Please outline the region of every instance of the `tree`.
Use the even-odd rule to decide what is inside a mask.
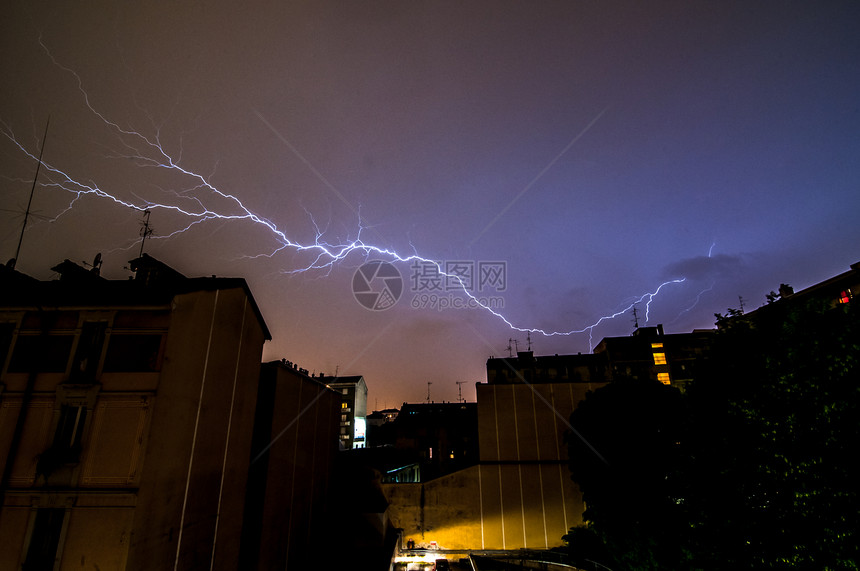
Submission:
[[[587,507],[585,515],[592,532],[601,539],[620,569],[857,569],[860,558],[860,472],[854,459],[860,443],[860,302],[835,306],[823,301],[800,303],[789,298],[775,301],[745,316],[738,311],[717,318],[719,328],[706,372],[683,395],[669,388],[634,382],[616,382],[590,394],[570,417],[574,432],[569,439],[572,478],[580,485]]]
[[[587,507],[584,517],[616,560],[613,564],[628,569],[683,569],[689,557],[685,545],[678,541],[678,528],[686,521],[681,493],[685,484],[679,476],[683,474],[687,456],[683,449],[682,438],[688,429],[689,419],[682,394],[676,389],[654,382],[626,380],[615,382],[589,394],[570,417],[574,431],[568,437],[571,474],[580,487]]]
[[[788,299],[769,304],[746,316],[733,316],[721,323],[709,376],[697,381],[688,393],[697,423],[691,437],[691,449],[696,451],[688,478],[695,484],[690,499],[693,528],[701,557],[737,568],[776,569],[790,568],[857,569],[860,524],[858,494],[859,472],[852,457],[860,447],[860,365],[860,307],[857,303],[832,307],[828,300],[794,304]]]

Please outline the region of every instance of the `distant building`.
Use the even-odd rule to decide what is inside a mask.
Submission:
[[[367,434],[367,447],[394,447],[396,436],[394,429],[394,423],[399,413],[399,409],[390,408],[379,411],[374,411],[366,416]]]
[[[320,375],[321,382],[325,382],[330,388],[341,394],[339,430],[339,437],[342,449],[347,450],[366,447],[367,386],[363,376],[326,377]]]
[[[415,451],[417,463],[421,466],[421,476],[424,481],[478,463],[478,436],[477,403],[456,402],[452,403],[442,403],[404,403],[394,423],[394,449]]]
[[[658,381],[663,384],[671,385],[683,390],[701,373],[708,360],[715,330],[695,330],[691,333],[673,334],[664,334],[662,324],[655,327],[640,327],[631,336],[604,338],[594,349],[595,356],[602,359],[606,364],[607,381],[626,379]]]
[[[262,346],[270,334],[244,279],[187,278],[146,254],[132,262],[133,280],[109,281],[68,261],[54,268],[61,275],[59,281],[39,281],[5,267],[0,269],[0,463],[4,467],[0,487],[0,569],[237,569],[239,546]]]

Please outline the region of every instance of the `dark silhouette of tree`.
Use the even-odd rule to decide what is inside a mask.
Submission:
[[[669,387],[618,381],[589,395],[571,417],[572,426],[606,458],[604,463],[575,436],[569,438],[572,477],[582,488],[590,531],[604,543],[613,560],[605,565],[613,569],[807,569],[830,570],[857,569],[860,562],[860,469],[854,458],[860,448],[860,303],[838,305],[817,301],[801,303],[788,299],[777,300],[745,315],[731,309],[728,316],[717,315],[718,328],[710,364],[683,396]]]
[[[580,486],[587,506],[585,518],[616,560],[606,566],[616,569],[619,564],[626,569],[682,569],[689,557],[685,546],[678,541],[678,528],[686,523],[683,503],[684,475],[687,456],[681,441],[688,430],[689,420],[682,394],[676,389],[654,382],[626,380],[615,382],[589,394],[571,416],[572,427],[582,436],[568,435],[572,477]]]
[[[828,301],[814,300],[803,304],[780,299],[746,316],[735,316],[722,322],[713,353],[715,359],[708,375],[693,385],[688,394],[696,420],[689,447],[697,452],[688,478],[696,484],[690,499],[693,529],[700,532],[696,540],[703,558],[737,568],[774,569],[857,569],[860,521],[858,495],[860,472],[853,457],[860,448],[860,310],[857,303],[832,307]]]

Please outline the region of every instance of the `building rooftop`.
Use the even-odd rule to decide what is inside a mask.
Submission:
[[[244,290],[267,340],[271,340],[271,335],[246,281],[241,278],[224,278],[214,277],[188,278],[156,259],[146,254],[129,262],[135,276],[127,280],[109,280],[100,276],[96,268],[89,270],[69,260],[65,260],[51,269],[60,274],[60,279],[43,281],[30,277],[7,266],[0,266],[0,286],[4,307],[26,309],[97,307],[107,306],[138,307],[167,306],[176,295],[201,291],[210,291],[240,288]]]

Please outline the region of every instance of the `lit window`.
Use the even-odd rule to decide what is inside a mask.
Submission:
[[[841,291],[839,299],[839,303],[844,304],[849,303],[853,297],[852,293],[850,289],[847,290],[843,291]]]
[[[347,409],[348,407],[348,403],[346,402],[342,402],[341,407],[343,409]]]
[[[660,382],[667,385],[670,384],[670,378],[669,373],[658,373],[657,377]]]
[[[660,349],[664,346],[662,342],[658,342],[660,343],[652,343],[651,345],[652,349]]]
[[[666,354],[661,352],[657,353],[656,351],[653,355],[655,365],[666,365],[667,363]]]

